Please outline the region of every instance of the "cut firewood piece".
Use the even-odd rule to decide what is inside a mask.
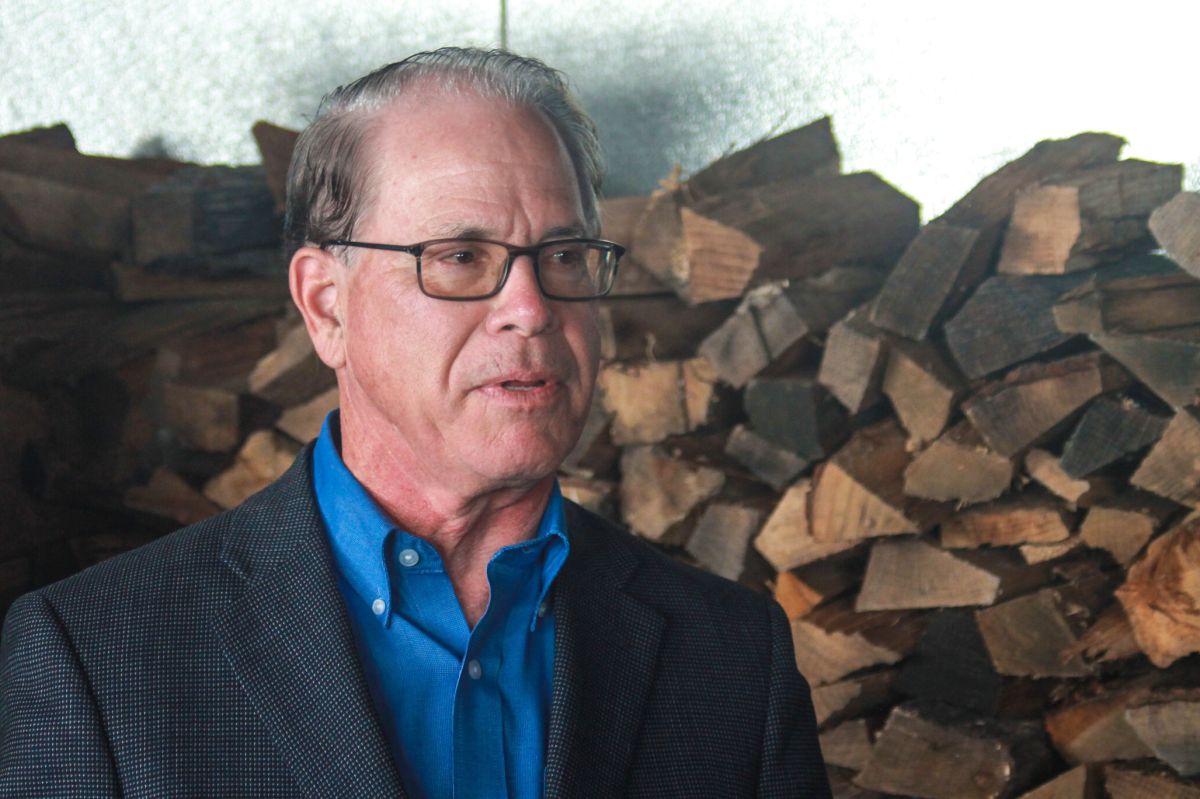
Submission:
[[[237,394],[224,389],[168,383],[163,386],[162,395],[164,424],[183,446],[210,452],[230,452],[237,446],[240,440],[239,398]]]
[[[1200,728],[1200,691],[1193,689],[1180,695],[1138,707],[1132,707],[1126,710],[1127,721],[1136,734],[1158,759],[1168,764],[1174,771],[1182,776],[1189,777],[1200,774],[1200,749],[1197,745],[1197,732]]]
[[[280,233],[272,195],[262,167],[192,166],[181,169],[134,199],[131,207],[133,260],[139,265],[170,263],[253,248],[270,247],[278,244]]]
[[[663,188],[652,193],[647,199],[640,217],[633,227],[631,240],[625,242],[636,255],[637,262],[655,279],[673,290],[686,284],[689,274],[689,268],[682,231],[680,212],[684,200],[678,190]],[[687,297],[685,292],[679,295],[686,301]]]
[[[259,120],[252,126],[251,131],[260,153],[266,183],[273,197],[276,211],[282,213],[286,204],[286,180],[298,132]]]
[[[1183,408],[1200,400],[1200,325],[1196,325],[1134,335],[1114,334],[1094,334],[1089,337],[1102,349],[1126,368],[1160,398],[1177,409]]]
[[[83,155],[71,149],[12,138],[0,140],[0,228],[21,242],[56,251],[115,258],[127,245],[130,221],[130,207],[133,199],[166,177],[165,173],[141,168],[137,162]]]
[[[1060,295],[1081,283],[1081,276],[1037,277],[1002,275],[987,279],[944,327],[947,346],[957,365],[968,378],[974,379],[986,376],[1052,350],[1069,341],[1073,334],[1061,332],[1055,323],[1052,309]]]
[[[69,127],[64,123],[60,123],[42,127],[36,127],[0,136],[0,147],[5,143],[14,141],[46,147],[53,147],[68,150],[77,150],[75,139]]]
[[[814,538],[824,542],[857,540],[869,537],[924,532],[945,516],[945,507],[904,495],[904,473],[909,463],[904,434],[895,421],[889,419],[856,432],[847,444],[830,459],[820,466],[813,479],[813,491],[810,501],[811,530]]]
[[[867,722],[861,718],[842,723],[820,734],[819,738],[820,748],[824,761],[828,764],[857,771],[862,769],[870,757],[872,744]]]
[[[791,622],[797,664],[801,673],[814,685],[823,685],[839,681],[854,672],[874,666],[894,664],[911,652],[924,629],[925,617],[918,613],[889,611],[856,614],[848,597],[832,601]]]
[[[602,345],[602,359],[620,361],[676,360],[694,357],[700,342],[723,324],[736,309],[737,301],[715,302],[689,307],[673,294],[610,297],[597,301],[601,316],[611,335],[611,340]]]
[[[692,202],[733,189],[751,187],[796,177],[837,174],[841,167],[841,159],[829,117],[823,117],[806,125],[755,143],[745,148],[721,157],[690,177],[684,184],[684,192]]]
[[[830,601],[842,596],[859,585],[861,581],[862,561],[857,552],[850,552],[842,556],[831,557],[799,567],[793,570],[778,572],[774,593],[776,600],[784,607],[789,619],[797,618]]]
[[[277,346],[276,319],[271,316],[264,316],[246,323],[227,326],[162,344],[158,349],[158,370],[165,378],[185,384],[225,389],[241,393],[247,389],[247,377],[259,360]]]
[[[1043,563],[1061,558],[1083,546],[1082,538],[1078,535],[1072,535],[1062,541],[1049,543],[1030,543],[1019,545],[1018,550],[1026,563],[1033,564]]]
[[[672,457],[652,446],[634,446],[626,448],[621,460],[620,502],[624,521],[636,533],[657,543],[683,545],[691,529],[684,522],[700,504],[716,495],[725,483],[725,475],[720,470],[702,466]]]
[[[297,325],[283,335],[276,349],[261,358],[247,379],[249,393],[281,406],[289,407],[305,401],[328,389],[336,383],[334,372],[321,361],[314,349],[305,325]]]
[[[643,266],[633,245],[637,225],[646,212],[650,198],[646,196],[628,196],[602,199],[600,203],[601,233],[603,238],[625,245],[626,249],[609,296],[615,298],[646,296],[669,296],[683,307],[688,307],[674,295],[666,284],[653,275]]]
[[[1157,667],[1165,668],[1180,658],[1200,651],[1200,519],[1194,515],[1150,543],[1144,555],[1129,567],[1126,582],[1115,591],[1128,616],[1140,648]]]
[[[1020,796],[1019,799],[1102,799],[1099,774],[1093,769],[1082,764],[1060,775],[1031,791]]]
[[[953,554],[919,539],[875,541],[872,547],[861,590],[855,604],[856,611],[864,611],[992,605],[1000,594],[1001,580],[999,576],[957,557]]]
[[[1183,408],[1172,418],[1162,436],[1150,451],[1130,480],[1131,485],[1183,504],[1195,506],[1200,502],[1200,461],[1195,457],[1200,448],[1200,412],[1192,408]]]
[[[1112,603],[1103,610],[1096,620],[1079,638],[1076,643],[1065,648],[1061,654],[1064,659],[1080,655],[1089,663],[1102,663],[1125,659],[1141,654],[1127,616],[1118,601]]]
[[[754,543],[759,552],[780,572],[810,563],[850,549],[858,543],[853,540],[826,542],[818,541],[812,536],[809,521],[809,508],[812,486],[810,480],[801,480],[787,489],[771,513]]]
[[[126,490],[123,500],[127,508],[172,519],[182,525],[192,524],[214,515],[222,509],[208,499],[179,476],[165,467],[158,467],[145,485],[133,486]]]
[[[1091,667],[1080,657],[1062,658],[1062,652],[1076,643],[1091,618],[1087,607],[1077,602],[1076,593],[1067,588],[1047,588],[1030,595],[1023,596],[977,612],[976,617],[983,638],[998,672],[1005,675],[1039,677],[1077,677],[1091,674]]]
[[[592,477],[615,475],[621,452],[620,448],[612,442],[610,428],[612,416],[604,407],[598,383],[594,388],[592,400],[578,440],[572,450],[560,466],[561,471]]]
[[[1182,183],[1182,165],[1162,164],[1130,159],[1111,164],[1094,167],[1050,180],[1021,192],[1017,197],[1011,221],[1007,229],[997,269],[1002,273],[1036,275],[1059,274],[1090,268],[1133,247],[1152,248],[1147,222],[1152,211],[1178,193]]]
[[[812,697],[817,724],[822,726],[839,722],[844,719],[858,717],[890,705],[896,700],[892,688],[895,672],[889,668],[822,686],[815,686],[812,690]]]
[[[289,439],[273,431],[260,430],[249,436],[238,453],[234,464],[225,471],[212,478],[203,489],[204,495],[222,508],[231,508],[239,504],[251,495],[264,488],[285,472],[292,464],[299,451],[299,447]]]
[[[961,511],[941,524],[941,545],[950,548],[975,548],[985,546],[1010,546],[1028,543],[1051,543],[1064,541],[1073,530],[1073,519],[1058,500],[1038,494],[1024,493],[1007,497]]]
[[[563,497],[585,508],[615,521],[618,517],[615,510],[618,487],[614,482],[573,475],[559,475],[558,479]]]
[[[756,283],[816,276],[840,264],[855,263],[883,268],[891,265],[918,231],[918,208],[914,202],[872,173],[794,178],[722,193],[678,208],[678,242],[654,243],[662,255],[656,262],[642,261],[690,304],[740,296],[753,279]],[[649,258],[641,244],[647,223],[670,212],[652,207],[643,219],[634,243],[640,258]],[[670,219],[654,236],[668,239],[676,224]]]
[[[1191,782],[1186,782],[1172,775],[1161,773],[1150,773],[1130,767],[1114,765],[1103,766],[1103,777],[1105,794],[1108,799],[1200,799],[1200,787]]]
[[[602,369],[599,380],[604,406],[613,416],[611,432],[614,443],[621,445],[655,443],[673,435],[690,432],[721,419],[721,407],[729,407],[721,392],[717,390],[715,372],[706,360],[698,358],[685,361],[668,361],[633,364],[610,364]]]
[[[914,340],[925,339],[931,329],[954,312],[962,301],[984,277],[1001,229],[1011,213],[1018,191],[1051,176],[1115,160],[1124,141],[1108,134],[1082,134],[1066,140],[1042,141],[1027,153],[984,179],[941,217],[923,228],[891,273],[876,299],[871,322],[885,329]]]
[[[318,436],[326,416],[339,405],[339,389],[335,386],[317,395],[308,401],[284,410],[276,422],[276,428],[285,433],[297,441],[305,444]]]
[[[969,422],[965,420],[953,427],[913,458],[904,475],[904,491],[911,496],[966,505],[987,501],[997,498],[1009,488],[1015,472],[1015,466],[1011,458],[1003,457],[990,450]]]
[[[929,700],[993,715],[1000,705],[1004,691],[1004,680],[997,673],[988,654],[974,618],[970,612],[961,610],[944,610],[933,614],[925,631],[911,656],[899,667],[894,686],[901,694],[918,699]]]
[[[888,360],[882,383],[883,392],[887,395],[901,423],[908,432],[911,442],[918,447],[939,437],[956,410],[965,388],[964,379],[933,344],[913,342],[894,338],[890,343]]]
[[[777,574],[773,595],[776,601],[780,604],[789,620],[805,615],[824,601],[826,597],[821,596],[815,592],[797,576],[790,571],[782,571]]]
[[[750,542],[761,526],[763,514],[759,509],[738,504],[715,502],[705,507],[685,548],[705,570],[734,581],[742,579],[750,572],[764,572],[763,568],[755,568],[755,561],[759,559],[756,553],[750,552]]]
[[[986,386],[962,404],[962,410],[990,447],[1003,456],[1012,456],[1034,445],[1069,421],[1080,408],[1099,395],[1123,388],[1129,381],[1128,373],[1098,353],[1092,352],[1048,363],[1034,363],[1016,369],[1001,380]]]
[[[1116,562],[1122,565],[1128,565],[1166,520],[1178,509],[1177,505],[1154,495],[1138,491],[1129,491],[1123,494],[1100,502],[1090,508],[1080,527],[1082,539],[1089,547],[1107,550]]]
[[[866,308],[859,308],[831,327],[828,334],[817,379],[853,415],[876,405],[883,398],[882,387],[891,336],[868,322]]]
[[[771,378],[758,378],[750,381],[745,390],[743,403],[753,429],[776,445],[792,452],[802,459],[809,461],[825,458],[844,441],[846,433],[846,414],[827,390],[810,377],[788,376]]]
[[[1162,249],[1181,267],[1192,275],[1200,277],[1200,192],[1182,192],[1155,210],[1149,218],[1149,228]]]
[[[935,799],[992,799],[1013,794],[1044,777],[1050,765],[1050,754],[1043,743],[1040,727],[1030,722],[994,722],[968,714],[923,704],[908,704],[895,707],[878,736],[869,761],[855,779],[857,785],[886,793]]]
[[[1066,293],[1057,301],[1052,310],[1057,328],[1064,333],[1109,334],[1134,334],[1190,325],[1200,324],[1200,280],[1177,269],[1171,262],[1160,259],[1171,268],[1167,273],[1102,281],[1092,280]],[[1145,259],[1154,259],[1158,256],[1148,255]]]
[[[1089,475],[1129,455],[1149,447],[1161,438],[1169,422],[1169,418],[1149,410],[1136,400],[1128,397],[1101,397],[1091,403],[1073,432],[1064,445],[1059,465],[1068,476],[1079,478]]]
[[[726,443],[726,453],[751,471],[754,475],[777,491],[781,491],[801,474],[810,463],[792,452],[777,445],[774,440],[769,440],[740,424],[731,431]]]
[[[116,297],[124,302],[205,299],[232,297],[278,298],[281,303],[287,298],[286,265],[279,250],[272,248],[241,252],[220,256],[206,256],[189,261],[182,268],[169,271],[117,262],[111,265]]]
[[[1049,451],[1035,448],[1026,453],[1024,461],[1025,472],[1034,480],[1053,493],[1063,499],[1073,508],[1077,506],[1088,507],[1114,494],[1118,489],[1113,479],[1102,477],[1071,477],[1062,467],[1059,458]]]
[[[1132,760],[1152,756],[1152,752],[1130,725],[1125,712],[1127,708],[1144,704],[1151,695],[1155,677],[1108,690],[1103,694],[1065,705],[1046,714],[1045,727],[1054,747],[1069,764],[1098,763],[1111,760]]]

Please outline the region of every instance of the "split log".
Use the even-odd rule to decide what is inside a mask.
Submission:
[[[901,423],[908,432],[911,442],[918,447],[937,438],[943,431],[956,410],[965,387],[964,379],[934,345],[895,339],[890,342],[888,359],[882,385],[883,392],[890,400]]]
[[[1079,409],[1101,394],[1121,389],[1128,383],[1128,375],[1118,366],[1096,353],[1087,353],[1048,363],[1034,363],[1016,369],[1002,380],[986,386],[962,404],[962,410],[990,447],[1003,456],[1012,456],[1038,443],[1072,418]]]
[[[300,443],[307,443],[318,436],[328,414],[339,406],[339,392],[336,385],[305,402],[285,410],[276,422],[276,428]]]
[[[1197,505],[1200,501],[1200,464],[1195,455],[1200,449],[1200,412],[1191,408],[1184,408],[1177,413],[1168,424],[1162,436],[1150,451],[1130,480],[1130,484],[1185,505]]]
[[[230,468],[214,477],[205,485],[203,492],[206,497],[222,508],[228,509],[238,505],[251,495],[264,488],[285,472],[292,464],[299,451],[299,447],[279,434],[268,430],[260,430],[250,435],[238,453],[235,462]]]
[[[813,538],[825,542],[856,540],[869,537],[923,532],[938,522],[946,510],[941,506],[905,495],[903,475],[911,459],[906,449],[904,433],[894,421],[886,420],[856,432],[848,443],[814,473],[810,512]]]
[[[1080,527],[1082,539],[1090,547],[1108,551],[1119,565],[1128,565],[1163,524],[1179,507],[1173,503],[1145,492],[1129,491],[1121,495],[1102,501],[1090,508]]]
[[[860,612],[868,611],[992,605],[1001,591],[1001,576],[962,559],[953,554],[919,539],[880,540],[873,544],[862,586],[854,607]]]
[[[1108,799],[1200,799],[1200,788],[1191,783],[1183,782],[1179,778],[1165,774],[1151,773],[1114,765],[1108,765],[1103,768],[1104,786]]]
[[[252,125],[251,132],[260,153],[266,183],[274,199],[275,212],[282,213],[286,205],[286,188],[287,176],[293,152],[299,133],[261,120]]]
[[[684,192],[692,203],[733,189],[752,187],[787,179],[815,175],[832,175],[840,172],[841,160],[829,117],[823,117],[804,126],[756,143],[720,158],[690,177],[683,186]]]
[[[899,668],[894,685],[897,692],[913,698],[936,701],[982,713],[996,714],[1003,699],[1005,683],[995,670],[973,616],[969,612],[958,610],[944,610],[933,614],[924,633],[912,654]]]
[[[1200,281],[1195,277],[1181,272],[1161,258],[1172,270],[1166,273],[1104,281],[1092,280],[1065,293],[1052,308],[1055,324],[1064,333],[1104,334],[1109,333],[1135,334],[1183,326],[1200,324]],[[1144,256],[1152,260],[1158,256]]]
[[[965,420],[949,430],[927,448],[916,455],[904,473],[904,492],[911,496],[966,505],[988,501],[998,497],[1007,490],[1013,479],[1015,468],[1013,461],[990,450],[969,422]]]
[[[1059,274],[1086,269],[1132,248],[1152,249],[1147,222],[1151,212],[1179,192],[1182,184],[1182,165],[1160,164],[1130,159],[1051,179],[1018,195],[999,259],[998,272],[1012,274]]]
[[[216,514],[221,508],[207,498],[176,474],[163,467],[158,467],[145,485],[129,487],[124,494],[124,505],[131,509],[171,519],[182,525],[192,524]]]
[[[293,327],[282,336],[276,349],[262,357],[257,363],[247,379],[248,390],[254,395],[280,406],[287,407],[303,402],[325,391],[336,383],[334,372],[322,362],[315,351],[306,328],[301,324]]]
[[[1052,780],[1023,795],[1018,799],[1102,799],[1099,775],[1087,766],[1079,766],[1058,776]]]
[[[615,521],[619,520],[616,512],[617,484],[610,481],[594,479],[575,475],[560,475],[558,479],[563,497],[595,513]]]
[[[619,494],[623,519],[630,529],[649,540],[664,544],[683,545],[692,530],[684,523],[699,505],[717,494],[725,483],[725,475],[720,470],[689,463],[669,456],[654,446],[633,446],[626,449],[621,459],[621,480]]]
[[[1053,493],[1067,502],[1072,509],[1078,506],[1088,507],[1110,496],[1117,491],[1117,487],[1112,479],[1101,477],[1073,477],[1064,470],[1058,457],[1045,450],[1035,448],[1026,453],[1024,461],[1025,472],[1034,480]]]
[[[1087,663],[1104,663],[1130,658],[1141,654],[1127,616],[1119,602],[1113,602],[1101,612],[1095,621],[1079,638],[1076,643],[1065,648],[1061,654],[1062,659],[1069,659],[1076,656],[1082,656]]]
[[[1192,275],[1200,277],[1200,192],[1181,192],[1152,213],[1149,220],[1149,228],[1160,246],[1181,267]]]
[[[164,378],[186,384],[225,389],[240,393],[247,391],[247,377],[260,359],[275,348],[277,320],[269,315],[245,323],[219,328],[163,343],[157,350],[158,357],[157,370]]]
[[[163,412],[163,422],[183,446],[210,452],[230,452],[240,443],[240,427],[239,398],[237,394],[224,389],[167,383],[162,390]]]
[[[1047,543],[1030,543],[1019,545],[1018,550],[1027,564],[1037,564],[1055,560],[1075,551],[1083,545],[1082,537],[1076,534],[1057,542]]]
[[[781,491],[795,480],[808,466],[809,462],[742,425],[738,425],[731,431],[727,440],[725,452],[752,472],[756,477],[769,485],[776,491]]]
[[[861,581],[862,561],[857,552],[852,551],[845,554],[804,565],[793,570],[778,572],[773,596],[784,608],[790,620],[806,615],[816,608],[847,593],[858,586]]]
[[[825,458],[844,441],[846,433],[846,415],[834,398],[816,381],[808,377],[789,376],[773,378],[760,378],[750,381],[745,390],[743,403],[752,428],[782,448],[794,453],[806,462]]]
[[[1045,720],[1045,727],[1054,747],[1069,764],[1096,763],[1113,760],[1131,760],[1152,756],[1152,753],[1130,725],[1125,712],[1127,708],[1145,703],[1150,695],[1151,685],[1158,679],[1157,674],[1148,681],[1143,680],[1115,689],[1110,689],[1101,695],[1065,705],[1048,713]]]
[[[610,297],[599,300],[597,304],[607,336],[602,336],[601,359],[609,361],[678,360],[690,358],[696,355],[699,342],[716,330],[731,316],[737,305],[736,301],[715,302],[689,307],[672,294]]]
[[[857,771],[861,770],[870,758],[872,742],[866,720],[857,719],[845,722],[820,734],[819,741],[821,752],[824,760],[827,764]]]
[[[763,514],[759,509],[739,504],[715,502],[705,507],[686,546],[686,550],[705,570],[731,580],[753,579],[755,575],[765,576],[766,568],[755,552],[750,552],[750,542],[761,526]]]
[[[857,542],[852,540],[826,542],[818,541],[812,536],[809,521],[809,504],[812,488],[811,481],[802,480],[788,488],[782,496],[754,541],[755,546],[777,571],[782,572],[816,561],[847,550],[855,546]]]
[[[1161,438],[1170,420],[1146,408],[1135,399],[1128,397],[1101,397],[1090,404],[1073,432],[1064,445],[1059,464],[1066,475],[1078,478],[1087,476],[1125,457],[1149,447]]]
[[[1091,667],[1078,656],[1062,659],[1062,652],[1075,644],[1089,622],[1088,607],[1083,601],[1093,599],[1070,587],[1044,589],[977,612],[976,617],[981,633],[998,673],[1007,675],[1037,677],[1079,677],[1091,674]]]
[[[1157,667],[1165,668],[1180,658],[1200,651],[1200,518],[1191,517],[1183,523],[1151,542],[1144,555],[1129,567],[1125,583],[1116,590],[1116,595],[1127,613],[1140,648]]]
[[[882,386],[890,336],[869,322],[865,308],[859,308],[832,326],[827,336],[817,380],[829,390],[851,414],[857,414],[873,406],[883,399]]]
[[[1011,214],[1018,191],[1051,176],[1115,160],[1124,141],[1112,135],[1088,133],[1065,140],[1042,141],[1029,152],[990,175],[939,218],[922,229],[884,284],[872,310],[871,321],[880,327],[910,339],[923,340],[934,327],[950,315],[984,277],[999,238],[1000,229]]]
[[[855,613],[848,598],[839,599],[817,608],[806,616],[792,620],[791,625],[798,668],[813,685],[823,685],[836,682],[855,672],[869,667],[894,664],[912,652],[924,628],[924,615],[892,611],[865,613]]]
[[[1051,543],[1066,540],[1073,528],[1073,520],[1056,500],[1036,494],[1024,493],[1007,497],[962,511],[943,522],[941,526],[941,545],[950,548],[975,548],[983,546],[1010,546],[1025,543]]]
[[[895,673],[891,670],[881,670],[827,685],[815,686],[811,691],[817,725],[836,724],[844,719],[857,717],[891,705],[896,700],[892,688]]]
[[[730,404],[727,397],[716,386],[716,375],[709,363],[702,357],[685,361],[672,361],[635,364],[611,364],[602,369],[599,380],[604,406],[613,416],[611,432],[613,442],[619,445],[656,443],[670,436],[694,431],[702,427],[715,424],[728,415]]]
[[[1159,397],[1178,410],[1200,400],[1200,326],[1189,326],[1134,335],[1108,334],[1091,334],[1092,341],[1127,369]]]
[[[1168,764],[1178,774],[1189,777],[1200,774],[1200,748],[1196,744],[1196,733],[1200,726],[1200,692],[1194,689],[1163,700],[1125,710],[1127,721],[1138,737],[1158,759]]]
[[[1015,793],[1044,777],[1050,766],[1050,756],[1042,741],[1041,730],[1031,722],[989,723],[966,714],[937,710],[933,706],[905,704],[894,709],[876,740],[871,758],[855,780],[857,785],[886,793],[935,799],[990,799]]]

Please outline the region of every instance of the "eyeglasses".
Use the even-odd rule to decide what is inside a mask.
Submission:
[[[532,258],[535,276],[542,294],[551,300],[584,301],[604,296],[611,288],[624,247],[609,241],[578,238],[551,240],[528,247],[517,247],[506,243],[476,238],[433,239],[413,245],[394,245],[331,239],[320,244],[321,248],[352,247],[401,252],[415,256],[418,284],[422,292],[431,298],[456,301],[481,300],[497,295],[506,283],[514,258],[527,255]]]

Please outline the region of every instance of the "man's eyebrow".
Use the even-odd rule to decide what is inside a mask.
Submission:
[[[439,228],[433,231],[438,238],[459,238],[497,240],[497,236],[493,230],[474,225],[454,224]],[[580,222],[569,225],[550,228],[543,233],[541,240],[550,240],[562,238],[577,238],[586,236],[586,228]]]

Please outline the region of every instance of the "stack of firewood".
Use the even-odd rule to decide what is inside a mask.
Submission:
[[[726,156],[683,182],[674,176],[652,195],[604,202],[605,235],[630,246],[613,295],[599,304],[604,360],[591,417],[560,478],[565,494],[617,519],[673,555],[776,595],[791,619],[799,669],[809,678],[837,796],[1001,797],[1200,797],[1200,522],[1189,515],[1200,499],[1200,197],[1181,191],[1181,167],[1118,158],[1123,141],[1105,133],[1044,142],[983,181],[941,217],[921,226],[916,203],[871,173],[845,174],[827,119]],[[337,401],[335,386],[287,303],[277,233],[282,176],[295,134],[259,124],[264,167],[230,169],[78,155],[63,128],[0,138],[0,496],[8,510],[0,551],[0,590],[5,598],[240,501],[283,471]]]

